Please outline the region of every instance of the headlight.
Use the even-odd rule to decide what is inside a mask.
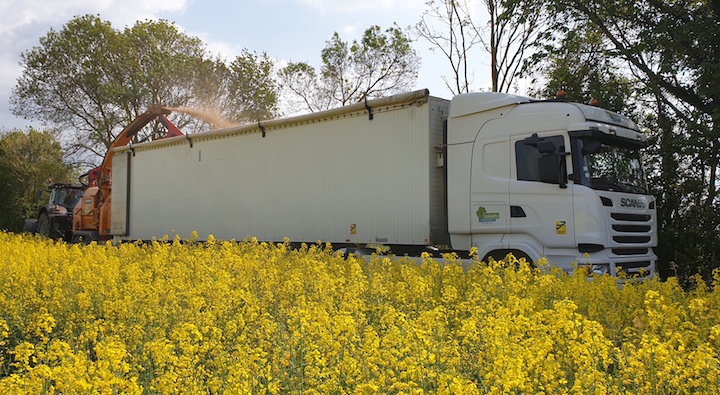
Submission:
[[[601,276],[605,274],[610,274],[610,265],[608,264],[592,264],[590,274]]]

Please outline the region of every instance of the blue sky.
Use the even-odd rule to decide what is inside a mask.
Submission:
[[[10,110],[9,97],[22,69],[18,64],[21,53],[39,45],[39,39],[52,28],[58,30],[75,15],[96,14],[118,29],[133,25],[137,20],[152,19],[163,19],[173,22],[188,35],[198,37],[206,43],[209,51],[222,56],[230,61],[245,48],[260,53],[265,52],[280,65],[290,61],[306,61],[315,67],[319,67],[321,51],[334,32],[338,32],[343,40],[348,41],[358,38],[369,26],[378,25],[384,29],[396,23],[403,29],[420,21],[427,0],[254,0],[235,1],[207,0],[65,0],[60,2],[52,0],[0,0],[0,129],[24,128],[32,122],[14,117]],[[428,50],[429,43],[417,40],[413,45],[423,61],[416,89],[429,88],[432,95],[448,98],[452,95],[444,86],[441,75],[449,75],[449,65],[443,56]],[[474,90],[487,88],[489,82],[488,69],[482,60],[476,60]],[[43,127],[35,122],[31,124],[37,127]]]

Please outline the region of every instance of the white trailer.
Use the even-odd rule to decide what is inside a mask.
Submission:
[[[365,103],[326,112],[238,127],[135,145],[132,153],[128,146],[115,153],[113,172],[113,233],[128,239],[144,239],[177,233],[187,238],[193,230],[203,239],[210,234],[223,239],[255,237],[261,240],[280,241],[287,238],[294,242],[371,243],[418,245],[448,244],[445,208],[444,171],[439,160],[443,143],[443,121],[448,117],[449,101],[429,97],[422,91],[367,103],[373,116],[368,114]]]
[[[322,112],[121,147],[114,150],[111,221],[114,238],[132,240],[197,233],[203,239],[211,234],[220,239],[255,237],[264,241],[329,242],[338,245],[378,243],[408,250],[413,247],[446,246],[464,252],[475,246],[482,257],[502,258],[508,251],[535,261],[542,257],[570,271],[572,263],[591,262],[594,272],[616,274],[621,268],[628,272],[654,274],[655,256],[651,249],[657,244],[654,199],[648,195],[638,153],[647,140],[628,118],[594,107],[560,101],[540,101],[499,93],[466,94],[455,97],[452,103],[421,90]]]

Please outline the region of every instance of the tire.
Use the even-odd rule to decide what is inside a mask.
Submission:
[[[28,233],[34,235],[37,233],[38,229],[38,220],[34,219],[27,219],[24,221],[24,225],[23,232]]]
[[[38,234],[43,237],[49,237],[51,229],[51,225],[50,220],[47,214],[48,213],[42,213],[39,218],[38,220],[37,227],[37,234]]]
[[[500,250],[496,250],[492,251],[486,255],[482,260],[487,263],[491,257],[496,261],[502,260],[506,258],[507,254],[511,253],[519,260],[524,258],[531,268],[535,266],[533,261],[529,257],[528,255],[523,252],[519,250],[502,249]]]
[[[74,244],[88,245],[92,243],[93,239],[91,235],[85,234],[74,234],[71,239],[71,243]]]

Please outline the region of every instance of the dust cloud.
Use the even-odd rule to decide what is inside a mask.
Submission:
[[[202,120],[211,125],[211,129],[227,128],[228,127],[237,126],[237,124],[227,120],[215,111],[209,110],[201,110],[181,107],[181,108],[172,107],[168,107],[170,110],[181,113],[187,114]]]

